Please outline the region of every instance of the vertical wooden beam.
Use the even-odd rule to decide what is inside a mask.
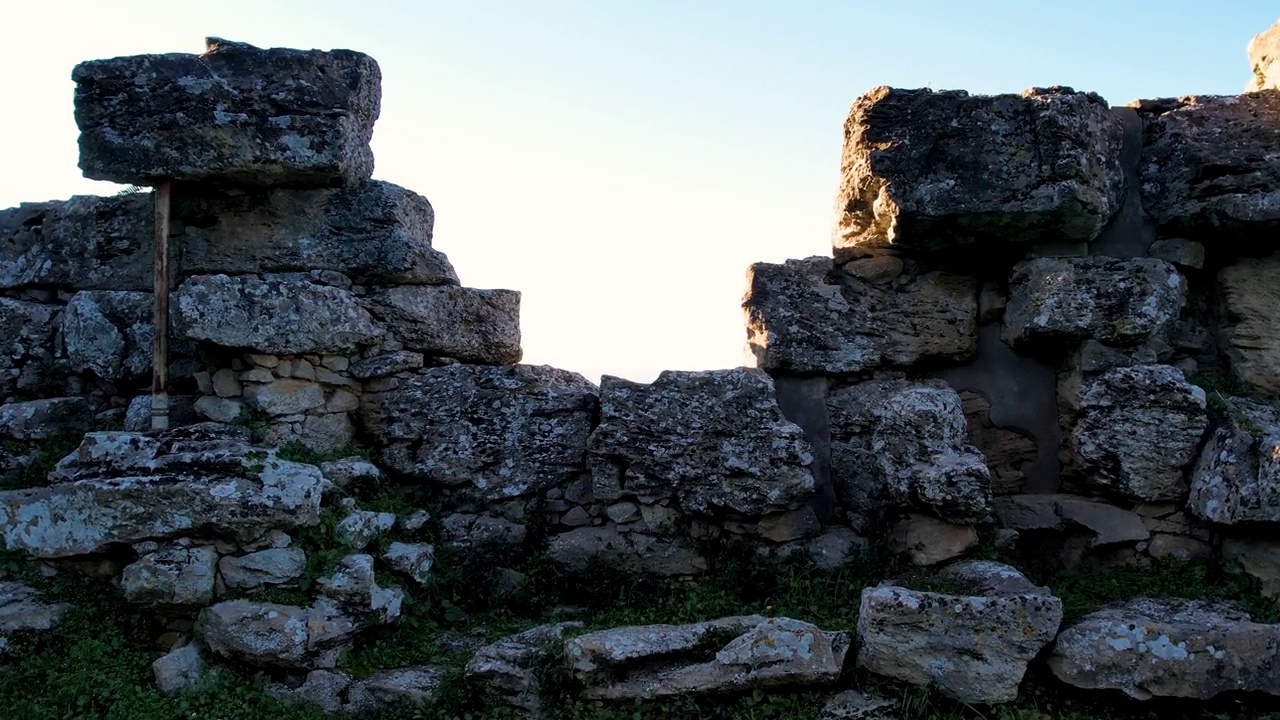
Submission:
[[[169,428],[168,361],[169,293],[170,283],[169,242],[171,186],[169,181],[164,181],[155,186],[154,273],[153,342],[153,364],[151,410],[151,429],[162,430]]]

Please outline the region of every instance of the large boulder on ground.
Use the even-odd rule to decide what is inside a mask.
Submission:
[[[937,687],[943,694],[966,703],[993,704],[1014,701],[1029,662],[1054,639],[1063,616],[1062,602],[1009,566],[987,561],[963,561],[940,570],[934,583],[948,589],[938,592],[915,591],[889,583],[863,590],[857,628],[857,665],[872,672],[918,685]]]
[[[466,665],[464,671],[467,681],[491,699],[513,708],[536,720],[543,717],[541,670],[558,660],[563,650],[564,634],[582,627],[582,622],[563,622],[533,628],[480,648]]]
[[[815,490],[812,453],[801,428],[786,419],[779,408],[772,380],[762,371],[741,368],[699,372],[665,371],[650,385],[609,376],[603,377],[600,392],[600,423],[590,438],[590,462],[595,501],[607,502],[635,496],[646,504],[674,495],[683,509],[704,514],[724,510],[755,516],[796,508],[809,501]]]
[[[347,50],[260,49],[247,44],[209,38],[203,55],[179,53],[130,56],[84,62],[74,67],[76,121],[80,131],[80,168],[88,179],[149,185],[161,180],[220,182],[243,186],[323,186],[352,183],[369,178],[374,164],[369,142],[380,111],[381,71],[373,57]]]
[[[1135,103],[1144,120],[1144,136],[1139,175],[1143,206],[1165,236],[1201,240],[1211,247],[1235,240],[1256,246],[1262,234],[1280,227],[1280,157],[1271,151],[1280,122],[1280,94],[1268,91],[1236,96],[1199,96]]]
[[[1276,452],[1280,444],[1280,408],[1241,398],[1226,399],[1226,411],[1223,424],[1212,432],[1193,470],[1187,507],[1198,516],[1209,521],[1222,524],[1257,522],[1280,522],[1280,455]]]
[[[1280,20],[1269,28],[1255,36],[1248,44],[1246,49],[1253,75],[1252,79],[1246,87],[1246,93],[1262,90],[1280,90]]]
[[[132,381],[150,373],[152,362],[153,294],[132,291],[82,291],[75,294],[68,303],[63,316],[62,328],[67,357],[72,369],[78,372],[89,371],[109,382]]]
[[[408,349],[429,356],[442,356],[468,363],[496,365],[518,363],[522,356],[519,314],[521,294],[517,291],[466,288],[453,286],[401,286],[381,289],[370,296],[367,307],[377,317],[384,322],[392,335]]]
[[[873,380],[829,391],[827,401],[832,441],[831,477],[843,506],[869,521],[893,508],[926,510],[952,523],[975,523],[989,518],[992,497],[990,473],[982,455],[969,441],[966,421],[958,394],[943,381]]]
[[[269,354],[344,353],[380,340],[386,332],[348,290],[312,281],[311,276],[299,274],[279,274],[230,276],[221,274],[189,277],[176,291],[171,299],[175,332],[180,336],[231,348],[250,349]]]
[[[1252,622],[1248,615],[1231,607],[1197,600],[1139,598],[1089,614],[1060,633],[1049,661],[1050,670],[1063,682],[1082,689],[1119,690],[1140,701],[1157,697],[1195,698],[1205,700],[1224,692],[1239,691],[1280,694],[1277,649],[1280,645],[1280,626]]]
[[[1163,501],[1180,499],[1188,488],[1183,469],[1193,461],[1208,423],[1205,392],[1200,388],[1188,383],[1178,368],[1161,365],[1137,365],[1111,369],[1084,383],[1079,393],[1078,416],[1068,439],[1068,446],[1077,464],[1082,484],[1110,491],[1136,500]]]
[[[515,498],[564,484],[585,470],[584,459],[597,405],[595,386],[578,374],[545,366],[487,366],[455,365],[426,369],[394,378],[395,386],[382,392],[365,392],[359,412],[368,437],[372,438],[386,467],[404,475],[455,490],[465,489],[487,499]]]
[[[278,188],[257,192],[182,198],[196,207],[179,240],[182,248],[181,265],[184,272],[198,274],[240,274],[313,270],[335,270],[362,284],[458,284],[458,277],[445,255],[432,247],[434,210],[426,198],[400,186],[381,181],[366,181],[346,188],[301,190]]]
[[[716,694],[785,687],[802,687],[831,684],[840,677],[850,640],[846,633],[824,631],[811,624],[788,618],[767,619],[759,616],[735,617],[687,625],[657,625],[615,628],[579,636],[565,643],[564,653],[575,677],[584,684],[583,697],[592,700],[622,701]]]
[[[929,249],[971,243],[1091,241],[1121,206],[1124,182],[1120,159],[1123,131],[1121,121],[1098,95],[1073,92],[1070,88],[1031,89],[1022,93],[982,96],[960,91],[912,90],[878,87],[854,102],[846,121],[834,243],[837,259],[857,255],[860,251],[892,245],[912,249]]]
[[[31,287],[149,291],[153,290],[154,222],[153,200],[149,192],[108,197],[76,196],[61,202],[28,203],[0,212],[0,289]]]
[[[1186,297],[1186,282],[1171,263],[1149,258],[1120,259],[1107,257],[1053,258],[1045,257],[1020,263],[1014,267],[1002,333],[1002,338],[1016,348],[1053,345],[1075,344],[1091,338],[1106,344],[1123,346],[1142,343],[1177,320]]]
[[[777,264],[755,263],[748,270],[748,290],[743,301],[748,335],[747,345],[755,365],[766,370],[800,374],[854,374],[881,368],[899,368],[963,361],[977,353],[976,332],[978,315],[977,288],[974,278],[937,272],[899,279],[891,284],[877,284],[839,270],[829,257],[819,256]]]
[[[165,437],[122,432],[89,432],[78,449],[60,462],[52,473],[50,486],[0,493],[0,529],[7,547],[43,558],[67,557],[103,551],[113,544],[179,537],[194,531],[248,541],[271,529],[313,525],[318,523],[323,477],[315,466],[277,459],[274,450],[256,448],[235,439],[190,440],[186,430],[178,430]]]
[[[1222,350],[1230,362],[1230,368],[1233,375],[1259,392],[1280,399],[1280,253],[1263,258],[1244,258],[1222,269],[1218,275],[1220,292],[1221,342]]]

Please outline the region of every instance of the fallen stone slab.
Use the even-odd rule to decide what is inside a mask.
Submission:
[[[120,57],[84,62],[74,67],[76,121],[80,131],[80,168],[89,179],[144,185],[170,180],[252,186],[304,187],[349,184],[369,178],[374,167],[369,142],[380,111],[381,73],[376,61],[361,52],[264,48],[208,37],[204,54],[171,53]]]

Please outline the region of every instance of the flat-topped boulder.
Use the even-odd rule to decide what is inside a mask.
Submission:
[[[130,56],[84,62],[74,68],[76,121],[80,131],[80,167],[87,178],[148,186],[162,180],[210,182],[246,186],[326,186],[355,183],[372,175],[373,158],[369,143],[380,110],[381,72],[373,57],[349,50],[261,49],[248,44],[207,38],[205,54],[170,53]]]
[[[1061,88],[1033,88],[1020,94],[972,95],[966,92],[877,87],[855,101],[846,120],[834,244],[836,260],[848,259],[889,245],[909,249],[935,249],[974,243],[1088,242],[1095,238],[1121,205],[1124,181],[1120,160],[1123,130],[1121,121],[1098,96]]]

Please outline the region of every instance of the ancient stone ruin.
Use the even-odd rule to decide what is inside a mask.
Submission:
[[[159,693],[181,695],[220,673],[263,678],[263,693],[330,714],[372,715],[402,703],[430,703],[459,676],[476,706],[507,706],[525,717],[555,717],[548,677],[594,706],[804,690],[830,695],[822,718],[898,718],[898,700],[861,687],[870,674],[977,706],[1015,702],[1028,677],[1134,699],[1280,696],[1280,626],[1221,599],[1137,595],[1076,615],[1021,562],[1035,556],[1064,572],[1155,570],[1176,562],[1231,570],[1273,601],[1280,588],[1280,255],[1273,236],[1280,228],[1280,23],[1248,45],[1256,80],[1244,95],[1146,99],[1121,107],[1063,86],[995,96],[880,87],[856,99],[846,122],[831,255],[751,266],[744,300],[749,368],[667,373],[647,384],[520,363],[519,291],[468,288],[433,242],[434,212],[426,197],[372,177],[371,135],[380,110],[380,67],[362,52],[268,49],[210,38],[207,52],[86,61],[73,71],[83,174],[145,187],[117,195],[23,204],[0,213],[0,538],[51,576],[108,580],[124,602],[166,618],[153,667]],[[694,621],[603,626],[570,612],[510,634],[449,641],[465,662],[352,668],[351,653],[392,640],[415,604],[435,601],[443,557],[453,573],[491,576],[485,603],[515,606],[534,566],[556,577],[620,576],[703,583],[729,546],[765,565],[839,573],[882,551],[901,565],[846,599],[857,620],[837,627],[756,607]],[[171,430],[151,431],[153,184],[172,183]],[[20,577],[0,582],[0,634],[17,639],[52,629],[71,608]]]

